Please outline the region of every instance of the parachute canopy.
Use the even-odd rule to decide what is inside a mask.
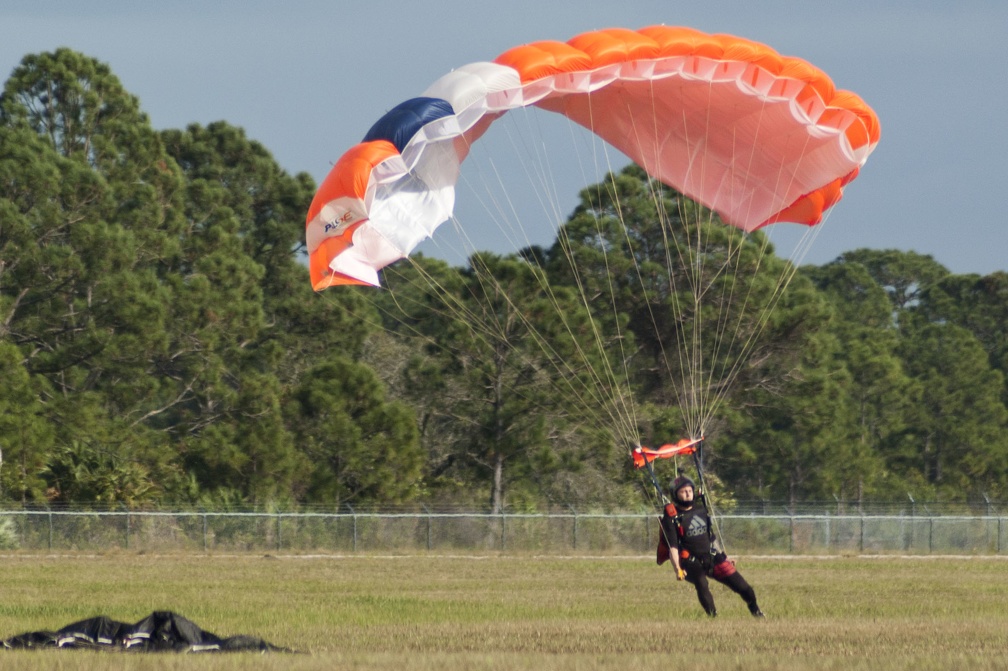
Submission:
[[[56,631],[43,630],[22,633],[3,640],[1,648],[6,650],[27,649],[77,649],[146,652],[233,652],[240,651],[271,652],[291,651],[273,645],[261,639],[245,635],[221,637],[204,630],[185,617],[169,611],[156,611],[136,623],[124,623],[102,615],[68,624]]]
[[[549,41],[514,47],[492,61],[469,64],[444,75],[418,97],[402,102],[373,125],[363,140],[342,155],[320,186],[308,212],[306,232],[312,285],[317,291],[335,284],[378,284],[378,270],[408,254],[452,215],[459,170],[473,143],[506,111],[532,106],[559,113],[590,130],[641,166],[649,175],[717,212],[726,223],[748,232],[779,220],[814,225],[841,196],[842,188],[854,178],[879,140],[879,120],[856,94],[836,89],[827,75],[802,59],[782,56],[765,45],[730,35],[702,33],[688,28],[655,26],[639,30],[609,29],[578,35],[565,43]]]

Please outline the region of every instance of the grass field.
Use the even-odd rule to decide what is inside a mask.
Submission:
[[[466,669],[637,669],[641,668],[780,669],[1008,669],[1008,562],[991,558],[739,558],[739,568],[756,589],[768,618],[754,621],[736,595],[715,584],[720,616],[712,621],[703,616],[691,587],[648,558],[285,556],[239,555],[0,555],[0,638],[35,629],[54,629],[97,614],[132,623],[155,610],[174,610],[218,635],[250,634],[303,654],[143,655],[78,651],[0,652],[0,669],[261,669],[265,670],[352,669],[451,671]]]

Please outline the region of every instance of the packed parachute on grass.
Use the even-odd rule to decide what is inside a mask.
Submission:
[[[169,611],[156,611],[134,624],[124,623],[102,616],[82,620],[68,625],[56,631],[34,631],[13,636],[3,641],[4,650],[31,649],[97,649],[138,652],[276,652],[292,652],[291,650],[273,645],[259,638],[245,635],[222,637],[204,630],[185,617]]]

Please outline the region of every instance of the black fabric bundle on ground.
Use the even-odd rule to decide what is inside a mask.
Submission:
[[[3,641],[4,649],[40,649],[59,648],[108,649],[147,652],[219,652],[232,651],[291,652],[255,637],[240,635],[223,638],[202,629],[186,618],[169,611],[156,611],[134,624],[119,622],[103,616],[83,620],[66,626],[57,631],[39,631],[20,634]]]

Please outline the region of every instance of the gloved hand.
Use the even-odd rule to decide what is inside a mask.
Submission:
[[[686,573],[684,569],[680,568],[677,571],[677,581],[681,581],[685,580],[686,576]]]

